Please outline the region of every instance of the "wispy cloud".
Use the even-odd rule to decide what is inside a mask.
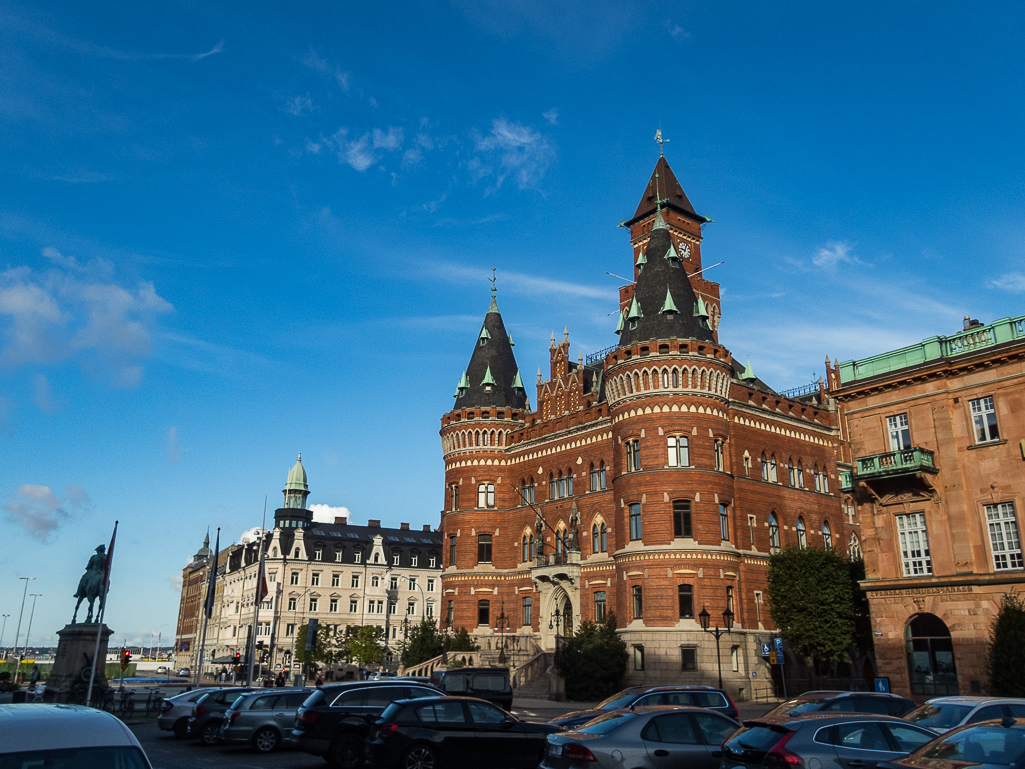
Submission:
[[[314,71],[333,79],[342,90],[347,93],[350,91],[350,73],[331,63],[320,56],[311,48],[303,60],[303,64]]]
[[[993,280],[988,283],[989,287],[1013,293],[1025,293],[1025,274],[1018,272],[1011,272]]]
[[[52,387],[46,376],[38,373],[34,378],[34,402],[37,408],[45,412],[52,413],[57,410],[57,405],[53,397]]]
[[[178,429],[175,425],[168,428],[166,439],[166,448],[167,460],[172,464],[176,464],[182,459],[182,451],[179,440]]]
[[[475,131],[472,136],[478,155],[467,165],[477,180],[494,176],[494,184],[490,191],[497,191],[509,175],[513,176],[521,190],[536,187],[555,158],[555,151],[550,141],[542,134],[525,125],[517,124],[502,117],[493,120],[490,134],[484,136]]]
[[[297,95],[287,100],[282,109],[286,112],[294,116],[299,116],[313,109],[313,102],[308,93],[304,95]]]
[[[344,127],[338,130],[327,141],[334,149],[340,161],[361,172],[380,161],[385,153],[398,151],[403,144],[404,133],[401,127],[390,127],[385,130],[376,128],[355,139],[349,139],[349,129]],[[315,151],[319,153],[319,145]]]
[[[263,369],[272,364],[270,360],[260,355],[246,351],[197,339],[180,333],[165,332],[156,336],[159,343],[158,357],[188,370],[201,371],[212,373],[227,377],[244,377],[250,375],[254,369]]]
[[[617,293],[616,288],[601,288],[589,285],[568,282],[503,270],[499,275],[501,289],[523,294],[532,295],[567,296],[607,300],[614,303]],[[491,270],[444,262],[426,262],[421,264],[429,274],[449,282],[464,283],[483,283],[491,277]]]
[[[691,37],[691,33],[686,31],[677,23],[667,19],[664,23],[664,27],[672,39],[678,42],[685,40]]]
[[[560,112],[554,108],[544,113],[542,113],[542,117],[546,119],[550,125],[557,125]]]
[[[840,263],[851,263],[857,261],[851,253],[853,249],[853,245],[845,242],[835,241],[829,241],[825,247],[820,248],[812,260],[815,265],[819,267],[831,268],[835,267]]]
[[[17,487],[16,491],[9,494],[8,501],[3,507],[8,522],[21,528],[31,537],[43,543],[64,523],[77,514],[87,512],[91,504],[89,496],[80,486],[70,485],[65,488],[65,495],[62,500],[47,486],[24,484]]]

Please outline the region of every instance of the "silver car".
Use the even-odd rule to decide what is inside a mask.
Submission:
[[[641,769],[664,769],[668,767],[686,767],[690,769],[718,769],[721,757],[720,743],[742,726],[736,721],[719,713],[696,707],[642,706],[636,708],[612,711],[580,726],[573,731],[549,734],[541,769],[611,769],[621,767]]]
[[[975,696],[948,696],[931,699],[903,716],[902,719],[929,729],[937,733],[943,733],[959,726],[1008,717],[1017,718],[1025,718],[1025,699]]]
[[[268,753],[280,746],[284,736],[290,734],[294,724],[298,708],[316,689],[266,689],[244,695],[234,702],[225,714],[220,733],[221,743],[250,743],[257,752]]]
[[[196,701],[206,694],[218,688],[212,687],[207,687],[184,692],[164,700],[157,721],[159,728],[165,731],[172,731],[177,738],[182,739],[188,736],[188,721],[191,714],[192,708]]]

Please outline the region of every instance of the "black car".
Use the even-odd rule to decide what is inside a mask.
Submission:
[[[1022,766],[1025,761],[1025,719],[1006,718],[961,727],[945,733],[906,757],[879,765],[880,769],[963,769],[967,767],[992,767],[996,769],[1012,769]]]
[[[449,694],[484,699],[506,710],[511,710],[513,698],[509,669],[505,667],[465,667],[460,668],[436,670],[431,676],[430,684]]]
[[[869,713],[881,715],[902,716],[916,707],[915,702],[895,694],[881,693],[830,691],[810,691],[782,703],[765,715],[770,716],[784,715],[795,717],[817,712],[837,713],[846,712]]]
[[[723,742],[720,769],[769,769],[811,767],[822,769],[872,769],[880,763],[901,757],[925,745],[936,736],[930,730],[914,725],[895,717],[866,713],[814,713],[792,718],[788,714],[773,716],[769,715],[743,722],[745,726]]]
[[[559,730],[556,726],[522,721],[487,701],[469,697],[437,697],[400,701],[391,704],[374,724],[366,742],[367,763],[387,769],[456,769],[485,765],[490,769],[535,769],[543,757],[548,735]]]
[[[222,689],[210,692],[200,699],[193,705],[192,714],[188,721],[188,736],[194,738],[198,737],[204,745],[215,745],[220,739],[220,731],[225,713],[239,697],[255,689],[239,687]]]
[[[297,711],[294,728],[288,741],[298,750],[323,757],[333,766],[343,769],[356,769],[363,765],[363,742],[372,724],[393,701],[440,696],[443,692],[428,685],[417,683],[406,683],[400,678],[390,678],[385,680],[352,682],[325,686],[313,693]]]
[[[624,708],[663,705],[699,707],[716,711],[736,720],[738,716],[736,705],[724,690],[702,685],[677,685],[675,686],[641,686],[629,687],[598,704],[594,709],[567,713],[549,722],[565,729],[572,729],[608,712]]]

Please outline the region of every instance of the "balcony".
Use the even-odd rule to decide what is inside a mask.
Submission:
[[[910,475],[922,473],[936,474],[938,470],[935,465],[933,452],[919,447],[912,448],[855,458],[856,467],[855,474],[859,480],[866,480],[904,475]]]
[[[844,493],[850,492],[853,488],[853,481],[852,477],[853,473],[850,471],[841,471],[839,474],[840,491]]]

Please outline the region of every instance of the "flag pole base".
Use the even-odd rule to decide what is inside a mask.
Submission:
[[[105,673],[108,639],[114,632],[105,625],[76,623],[67,625],[57,632],[59,640],[52,670],[46,682],[43,698],[46,703],[74,703],[77,697],[83,697],[88,686],[89,670],[88,660],[92,660],[96,667],[94,694],[105,689],[108,684]],[[93,661],[98,629],[100,636],[99,652]]]

